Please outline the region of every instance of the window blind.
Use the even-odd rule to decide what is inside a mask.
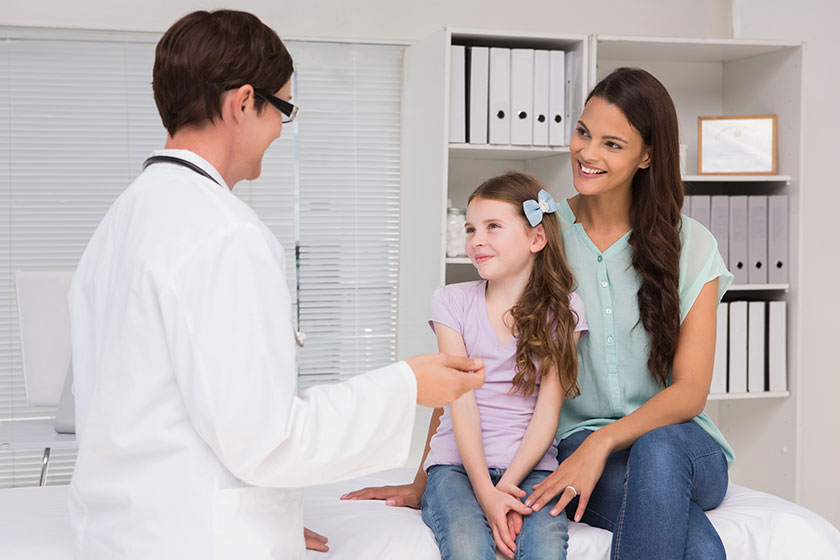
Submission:
[[[301,106],[300,116],[266,152],[261,179],[238,184],[233,193],[252,206],[285,247],[287,281],[300,329],[307,334],[307,344],[299,356],[300,386],[344,378],[394,360],[399,209],[399,136],[402,47],[394,46],[287,41],[295,61],[294,101]],[[88,33],[0,31],[0,141],[0,421],[53,417],[54,410],[26,405],[14,289],[15,269],[74,268],[95,227],[116,196],[139,174],[143,160],[166,141],[149,86],[157,36]],[[42,450],[0,452],[0,487],[37,484]],[[49,484],[69,481],[75,453],[53,451]]]

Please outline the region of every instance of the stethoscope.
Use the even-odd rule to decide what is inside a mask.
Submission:
[[[187,160],[172,156],[164,155],[158,155],[147,158],[142,165],[144,170],[154,163],[169,163],[182,166],[212,181],[221,187],[222,185],[212,176],[206,171],[197,165]],[[305,333],[301,332],[294,328],[294,324],[292,324],[292,330],[294,334],[295,341],[298,347],[303,347],[305,342],[306,337]]]

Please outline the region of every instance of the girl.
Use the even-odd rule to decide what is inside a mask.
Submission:
[[[700,223],[680,214],[684,193],[679,171],[677,115],[672,101],[662,84],[643,69],[620,68],[603,79],[589,95],[569,148],[577,196],[561,203],[558,212],[566,255],[589,315],[590,332],[578,346],[580,396],[563,406],[558,426],[558,467],[525,501],[536,511],[550,510],[613,532],[612,555],[613,559],[725,559],[723,544],[703,511],[718,506],[728,487],[727,467],[734,459],[729,445],[703,412],[710,385],[715,347],[716,307],[732,280],[718,252],[715,239]],[[386,498],[392,505],[417,505],[425,480],[419,472],[412,485],[367,489],[351,494],[355,497]]]
[[[580,299],[573,293],[573,277],[563,259],[558,224],[553,215],[557,205],[535,177],[517,171],[485,181],[469,198],[466,220],[467,252],[483,280],[440,287],[433,296],[431,322],[441,352],[463,356],[483,356],[486,373],[485,385],[454,402],[443,415],[423,465],[429,476],[422,499],[422,517],[435,534],[443,559],[494,559],[496,545],[508,558],[564,559],[568,536],[565,516],[532,512],[519,501],[527,495],[519,487],[529,488],[543,480],[556,466],[555,431],[564,396],[577,396],[575,344],[586,327]],[[525,515],[515,526],[507,524],[509,511]]]

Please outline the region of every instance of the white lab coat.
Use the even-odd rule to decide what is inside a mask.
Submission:
[[[79,454],[72,483],[70,510],[81,558],[230,559],[295,559],[304,556],[301,488],[401,465],[407,456],[416,402],[416,380],[404,361],[339,384],[315,387],[296,396],[295,355],[289,292],[284,280],[282,247],[268,229],[231,191],[184,167],[162,162],[146,169],[115,202],[95,232],[78,266],[69,295],[72,330]],[[210,164],[190,151],[168,150],[157,152],[192,160],[224,186],[224,180]]]

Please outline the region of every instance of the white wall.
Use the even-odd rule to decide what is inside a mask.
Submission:
[[[766,38],[804,40],[806,44],[803,67],[802,190],[800,195],[799,298],[801,314],[799,338],[798,389],[794,396],[798,401],[798,501],[821,514],[836,526],[840,526],[840,418],[837,412],[840,395],[840,364],[837,357],[837,316],[840,306],[831,286],[840,278],[840,251],[831,239],[837,233],[830,230],[829,224],[836,223],[840,200],[838,181],[836,144],[840,117],[840,74],[836,58],[840,48],[840,35],[836,32],[840,17],[840,4],[835,0],[734,0],[734,33],[737,38]]]
[[[585,2],[562,0],[523,0],[513,3],[508,0],[244,0],[225,3],[196,0],[146,0],[141,2],[120,0],[48,0],[37,2],[2,0],[0,25],[7,25],[148,31],[164,31],[177,17],[193,10],[227,7],[253,12],[270,25],[283,37],[384,39],[414,41],[444,26],[505,29],[520,31],[546,31],[575,34],[595,33],[712,37],[730,36],[731,31],[730,0],[648,0],[644,3],[612,0],[592,0]]]
[[[563,0],[521,0],[513,4],[506,0],[279,0],[239,0],[235,8],[254,12],[286,38],[342,38],[412,42],[444,26],[583,34],[589,33],[683,37],[733,37],[756,38],[804,40],[808,42],[804,74],[805,111],[800,243],[802,324],[798,390],[795,395],[801,416],[798,435],[800,463],[798,497],[803,504],[816,510],[836,525],[840,525],[840,478],[836,474],[840,461],[840,416],[835,411],[840,392],[840,368],[834,354],[837,301],[823,295],[831,282],[840,277],[840,252],[822,238],[840,205],[840,194],[833,169],[835,138],[831,135],[840,123],[836,100],[840,99],[840,85],[834,53],[840,52],[840,38],[835,29],[840,19],[840,5],[834,0],[652,0],[641,2],[594,0],[586,2]],[[147,0],[143,2],[117,2],[113,0],[51,0],[32,2],[1,0],[0,25],[150,31],[163,31],[184,12],[226,6],[195,0]]]

